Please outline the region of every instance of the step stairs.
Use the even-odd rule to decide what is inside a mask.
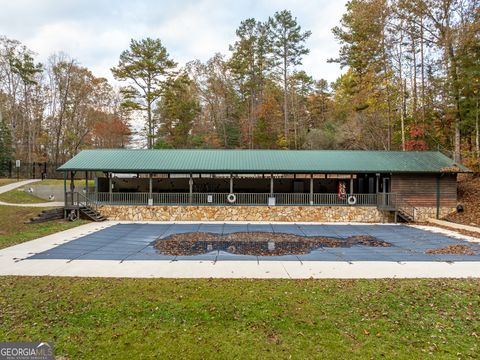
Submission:
[[[80,206],[80,211],[81,215],[82,215],[88,219],[89,219],[96,222],[106,221],[107,219],[97,211],[92,208],[88,206],[82,206],[81,208]]]
[[[401,209],[398,209],[397,214],[400,218],[404,220],[405,222],[410,223],[414,222],[414,218],[409,214],[405,211]]]
[[[53,209],[43,210],[40,214],[35,217],[30,219],[27,223],[39,223],[53,220],[62,219],[63,219],[64,215],[64,209],[62,208],[57,208]]]

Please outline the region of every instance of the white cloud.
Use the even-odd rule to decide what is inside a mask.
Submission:
[[[80,63],[88,67],[98,76],[103,76],[112,79],[109,69],[117,64],[120,53],[127,48],[131,38],[156,37],[160,38],[173,58],[181,65],[188,61],[198,59],[205,61],[216,52],[227,53],[229,44],[234,41],[236,29],[241,21],[249,17],[265,20],[276,11],[288,8],[297,18],[303,29],[313,31],[308,43],[311,53],[304,58],[302,67],[315,78],[325,78],[332,82],[340,73],[338,65],[326,63],[328,58],[336,57],[338,48],[330,29],[338,24],[346,1],[312,0],[279,0],[273,1],[263,0],[233,1],[209,0],[157,1],[151,0],[135,1],[121,0],[117,1],[99,0],[73,1],[51,0],[17,0],[4,3],[0,15],[0,34],[12,38],[20,40],[39,55],[39,60],[44,61],[54,52],[62,51],[77,59]]]

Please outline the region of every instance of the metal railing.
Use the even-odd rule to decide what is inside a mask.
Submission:
[[[276,193],[272,194],[268,193],[234,193],[236,198],[234,202],[228,202],[228,193],[152,193],[150,202],[149,203],[150,194],[146,192],[134,193],[98,192],[100,193],[88,193],[87,196],[90,201],[99,204],[126,205],[146,205],[150,204],[155,205],[269,205],[269,198],[274,198],[275,205],[294,205],[341,206],[379,206],[379,201],[391,202],[391,197],[386,197],[379,199],[379,194],[353,194],[355,201],[349,200],[349,196],[344,196],[340,197],[335,193]]]
[[[377,196],[377,206],[382,209],[389,210],[393,210],[397,209],[398,197],[396,193],[378,193]]]
[[[378,208],[385,210],[394,211],[405,214],[413,221],[415,220],[416,216],[417,208],[399,195],[395,193],[378,193]]]
[[[404,199],[400,199],[398,203],[397,202],[396,210],[403,213],[409,217],[413,221],[415,221],[417,208]]]
[[[66,207],[71,208],[89,207],[90,208],[96,211],[97,211],[97,206],[98,202],[90,196],[89,197],[90,193],[85,194],[78,192],[66,192],[65,197],[65,203]]]

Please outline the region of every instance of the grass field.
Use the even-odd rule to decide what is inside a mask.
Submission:
[[[136,359],[153,358],[198,359],[301,359],[310,358],[333,359],[392,359],[476,359],[480,351],[480,283],[479,279],[461,280],[283,280],[161,279],[105,279],[38,277],[0,277],[0,341],[53,341],[56,355],[67,359]],[[71,222],[57,221],[35,224],[23,224],[43,209],[0,206],[0,248],[23,242],[86,223],[82,221]]]
[[[43,199],[29,193],[26,193],[22,188],[17,188],[4,193],[0,193],[0,201],[17,204],[38,203],[45,203],[49,201],[44,199]]]
[[[4,248],[15,244],[31,240],[80,225],[87,223],[89,221],[79,220],[72,222],[62,220],[58,220],[34,224],[25,224],[24,222],[35,216],[41,212],[44,208],[34,208],[5,206],[0,206],[0,248]]]
[[[64,183],[63,179],[48,179],[37,182],[33,185],[37,186],[48,185],[50,186],[53,185],[62,186],[63,188]],[[75,179],[75,185],[77,186],[84,187],[85,185],[85,180],[79,179]],[[88,183],[89,187],[93,187],[94,185],[94,180],[89,180]],[[67,189],[69,186],[70,182],[68,179],[67,184]]]
[[[5,277],[0,279],[0,338],[4,341],[54,341],[57,354],[72,359],[150,358],[279,359],[289,358],[364,359],[390,358],[401,359],[426,359],[476,358],[480,352],[480,282],[476,280],[241,280],[108,279]]]

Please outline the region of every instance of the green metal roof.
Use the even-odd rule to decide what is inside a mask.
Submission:
[[[150,172],[191,173],[272,173],[348,173],[353,172],[376,173],[380,172],[403,173],[408,172],[423,173],[466,172],[470,171],[439,152],[429,151],[413,151],[409,152],[393,151],[356,151],[314,150],[207,150],[185,149],[181,150],[101,149],[99,150],[84,150],[60,167],[58,171],[105,171],[121,173],[146,173]]]

